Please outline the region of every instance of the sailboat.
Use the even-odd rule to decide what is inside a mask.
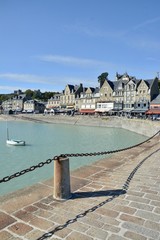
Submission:
[[[9,139],[9,132],[7,127],[7,140],[6,141],[7,145],[20,146],[25,146],[25,141],[21,140]]]

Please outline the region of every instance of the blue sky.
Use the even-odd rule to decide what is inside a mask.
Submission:
[[[160,0],[66,0],[0,0],[0,93],[10,93],[18,89],[25,91],[27,89],[46,91],[62,91],[67,84],[78,84],[82,83],[86,87],[94,87],[98,86],[97,77],[104,72],[109,72],[109,80],[115,80],[116,71],[120,74],[126,73],[139,79],[148,79],[156,77],[160,69]]]

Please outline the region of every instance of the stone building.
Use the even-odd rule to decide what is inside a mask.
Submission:
[[[133,110],[138,112],[140,111],[145,112],[149,107],[150,102],[157,96],[159,92],[158,85],[158,80],[156,77],[155,79],[143,80],[141,79],[139,80],[132,76],[130,76],[126,73],[122,75],[121,75],[117,73],[116,76],[116,81],[110,81],[106,79],[100,89],[100,101],[105,102],[113,102],[114,104],[114,110],[117,111],[123,110],[123,112],[130,112]]]
[[[81,83],[78,87],[78,85],[73,85],[67,84],[69,85],[66,85],[65,89],[61,95],[60,98],[60,107],[63,108],[71,109],[75,109],[75,104],[76,98],[79,98],[81,93],[82,91],[83,93],[83,86]]]
[[[52,109],[61,107],[60,106],[60,98],[61,94],[55,94],[54,96],[49,99],[48,100],[46,107],[48,109]]]
[[[146,114],[152,116],[157,115],[155,116],[160,116],[160,93],[155,99],[150,102],[150,107],[148,111],[147,110]]]
[[[24,108],[23,112],[26,113],[42,113],[44,112],[45,106],[44,104],[38,101],[34,100],[28,100],[24,102]]]
[[[79,108],[80,113],[87,114],[91,114],[95,113],[96,105],[99,100],[100,92],[99,94],[99,90],[98,86],[97,88],[88,87],[86,91],[81,93],[80,98],[80,110]]]
[[[99,91],[100,94],[99,98],[100,96],[100,101],[113,101],[113,96],[114,86],[112,81],[106,80],[105,80]]]
[[[22,111],[24,107],[24,103],[26,99],[26,95],[24,94],[19,94],[21,95],[17,95],[12,98],[11,98],[7,100],[2,103],[3,111],[7,113],[7,112],[11,111],[16,112],[20,112]]]

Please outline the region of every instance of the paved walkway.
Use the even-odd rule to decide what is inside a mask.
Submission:
[[[96,162],[93,165],[81,168],[72,172],[71,181],[73,195],[71,199],[63,202],[55,201],[52,196],[53,189],[51,180],[37,184],[28,188],[0,198],[0,240],[21,240],[49,239],[86,240],[97,239],[118,240],[128,239],[137,240],[160,240],[160,144],[160,136],[159,136],[146,143],[136,148],[115,154],[109,158],[104,159]]]

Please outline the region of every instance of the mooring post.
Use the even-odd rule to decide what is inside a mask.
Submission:
[[[71,198],[70,181],[70,175],[69,162],[69,158],[65,158],[59,157],[58,159],[54,161],[54,191],[53,195],[54,199],[59,200],[65,200]]]

